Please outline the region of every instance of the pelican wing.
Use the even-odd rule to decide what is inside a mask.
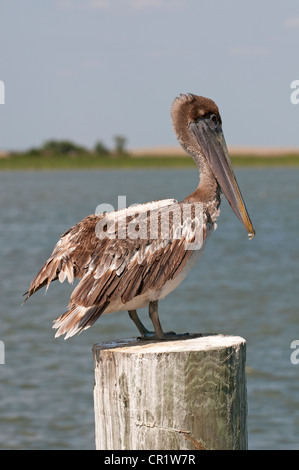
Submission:
[[[49,259],[45,263],[31,282],[25,301],[32,295],[46,284],[47,290],[51,282],[59,279],[62,283],[66,278],[71,284],[75,277],[81,278],[85,274],[91,259],[92,254],[96,249],[100,250],[99,241],[95,234],[95,227],[99,220],[103,219],[103,215],[90,215],[74,226],[63,234],[55,246],[53,251]]]
[[[64,233],[56,244],[50,257],[45,263],[31,282],[25,301],[38,290],[46,285],[48,289],[51,282],[58,279],[62,283],[66,278],[71,284],[75,278],[82,278],[88,269],[91,260],[96,255],[100,258],[107,248],[106,239],[99,236],[97,228],[101,222],[104,226],[112,220],[118,220],[125,217],[131,217],[138,210],[142,213],[146,213],[154,207],[158,208],[172,204],[176,202],[173,198],[148,203],[109,213],[90,215]]]
[[[110,305],[118,305],[117,310],[126,309],[126,304],[140,295],[153,291],[158,295],[167,281],[174,279],[184,268],[192,253],[191,249],[186,249],[187,244],[193,241],[195,229],[188,220],[183,220],[180,206],[176,201],[166,207],[159,207],[153,210],[133,208],[135,212],[111,213],[100,220],[95,230],[97,237],[102,236],[92,254],[86,273],[72,293],[68,310],[55,321],[54,326],[57,330],[56,336],[66,333],[66,338],[75,334],[91,326]],[[174,222],[174,214],[175,210],[180,218]],[[126,237],[119,238],[120,234],[124,235],[124,226],[126,230]]]

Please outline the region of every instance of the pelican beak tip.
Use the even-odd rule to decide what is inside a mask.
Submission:
[[[248,236],[249,240],[252,240],[255,236],[256,233],[254,229],[252,231],[248,232]]]

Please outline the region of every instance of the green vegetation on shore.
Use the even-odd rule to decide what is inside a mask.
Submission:
[[[93,150],[88,150],[69,141],[58,141],[52,140],[47,142],[40,148],[36,148],[23,152],[12,152],[4,157],[0,158],[0,170],[60,169],[107,168],[135,168],[180,167],[190,167],[194,166],[193,159],[187,156],[156,155],[132,155],[125,150],[126,138],[119,136],[115,136],[115,148],[111,151],[100,141],[96,143]],[[283,155],[265,155],[261,156],[253,155],[231,155],[233,166],[255,167],[270,166],[299,166],[299,155],[293,154],[287,154]]]

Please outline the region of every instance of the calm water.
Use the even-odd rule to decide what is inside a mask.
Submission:
[[[91,171],[15,172],[0,173],[1,216],[0,221],[0,277],[1,309],[0,338],[5,344],[6,364],[0,366],[0,449],[94,449],[93,384],[93,361],[91,349],[94,343],[114,338],[135,336],[137,331],[125,312],[102,317],[92,328],[69,340],[54,339],[52,321],[65,310],[71,289],[69,285],[52,284],[46,296],[41,290],[21,308],[22,295],[27,289],[32,278],[50,253],[60,234],[88,214],[93,213],[99,203],[110,203],[117,209],[117,195],[127,195],[127,204],[167,197],[182,198],[193,190],[197,182],[197,172],[190,170]],[[182,331],[207,332],[214,332],[244,336],[247,341],[247,372],[249,448],[254,449],[299,449],[299,366],[291,363],[291,342],[299,338],[299,266],[298,238],[299,226],[299,169],[240,169],[236,173],[257,233],[254,241],[248,241],[245,231],[227,204],[223,202],[217,230],[210,239],[205,252],[185,282],[160,304],[161,321],[165,328]],[[142,315],[148,325],[145,309]]]

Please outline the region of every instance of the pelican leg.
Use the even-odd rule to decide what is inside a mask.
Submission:
[[[187,336],[189,336],[189,333],[179,334],[174,333],[176,332],[171,331],[164,333],[159,319],[158,310],[158,301],[153,301],[149,303],[149,315],[154,327],[155,333],[153,340],[154,339],[166,340],[169,339],[181,338]]]
[[[158,302],[157,300],[149,303],[149,316],[153,324],[155,332],[155,338],[161,339],[165,339],[165,335],[162,329],[158,314]]]
[[[164,333],[159,319],[158,310],[158,301],[153,301],[149,303],[149,316],[153,324],[154,328],[154,332],[148,330],[141,321],[138,315],[136,310],[129,310],[128,312],[130,317],[138,329],[141,335],[143,335],[137,339],[143,340],[150,339],[157,339],[161,340],[178,338],[189,335],[189,333],[181,334],[177,334],[172,331]]]
[[[137,311],[135,310],[129,310],[128,312],[130,317],[135,324],[139,331],[143,338],[144,337],[145,338],[154,336],[154,332],[149,331],[143,324],[138,316]]]

